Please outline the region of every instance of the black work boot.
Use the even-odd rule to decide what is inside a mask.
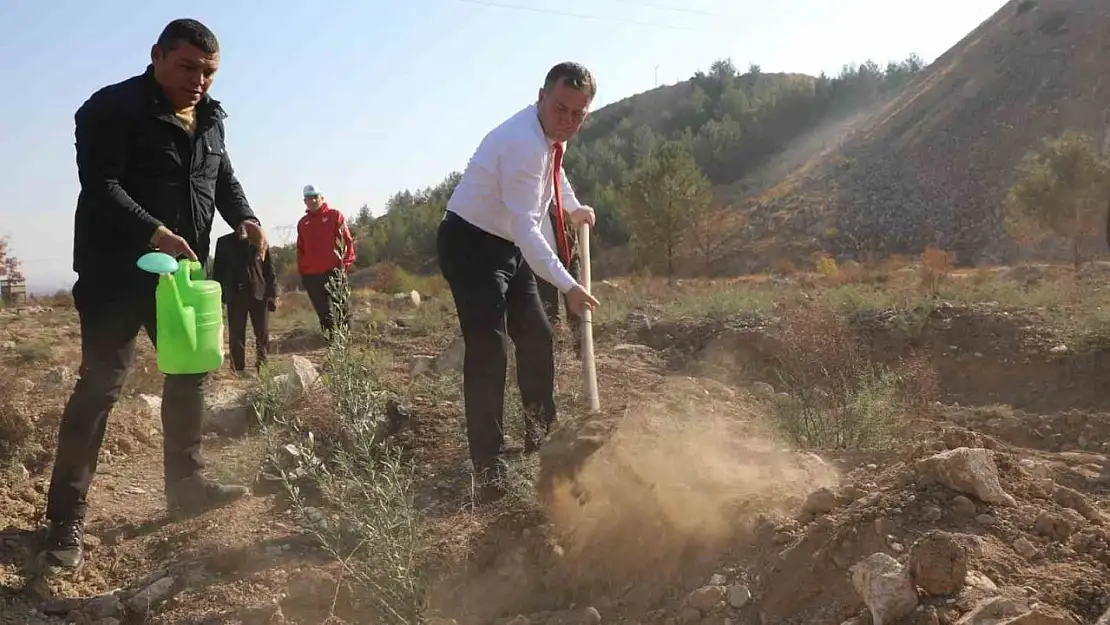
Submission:
[[[485,506],[495,503],[503,498],[507,493],[507,468],[502,460],[499,459],[477,465],[475,471],[475,506]]]
[[[59,522],[51,522],[42,554],[43,562],[48,566],[74,569],[80,567],[84,560],[83,545],[83,519],[77,519]]]
[[[523,451],[524,455],[530,455],[536,453],[545,442],[550,434],[554,424],[540,416],[530,417],[526,415],[525,424],[525,441]]]
[[[222,484],[208,480],[200,476],[196,476],[168,484],[166,490],[167,509],[170,514],[176,516],[187,516],[199,514],[214,509],[224,507],[251,494],[250,489],[244,486]]]

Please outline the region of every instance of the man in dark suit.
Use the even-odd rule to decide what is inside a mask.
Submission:
[[[222,236],[217,241],[214,261],[213,278],[221,284],[223,301],[227,307],[228,323],[228,336],[232,368],[239,374],[245,371],[246,324],[249,317],[254,332],[256,351],[256,369],[260,369],[265,364],[268,351],[269,313],[276,310],[276,278],[271,256],[268,252],[262,259],[258,250],[247,238],[245,231],[240,231]]]
[[[138,269],[136,260],[152,249],[207,264],[213,219],[217,212],[234,231],[242,230],[263,255],[268,247],[265,235],[236,176],[225,143],[224,108],[207,93],[219,66],[219,44],[210,29],[193,19],[179,19],[168,23],[151,50],[151,62],[145,72],[95,91],[75,114],[75,147],[80,190],[75,213],[73,269],[77,274],[73,295],[81,332],[81,362],[78,380],[62,414],[45,516],[51,524],[42,556],[47,566],[78,567],[83,561],[83,538],[86,501],[109,417],[132,365],[137,334],[144,331],[152,341],[157,338],[155,293],[158,277]],[[176,515],[197,513],[229,504],[251,493],[245,486],[222,484],[206,478],[201,454],[205,374],[165,375],[162,399],[164,490],[168,510]]]

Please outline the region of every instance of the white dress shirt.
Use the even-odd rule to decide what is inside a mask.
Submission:
[[[575,287],[578,283],[563,266],[545,233],[551,231],[547,209],[554,195],[553,174],[554,142],[546,137],[539,122],[537,108],[534,104],[518,112],[486,135],[467,165],[461,181],[448,201],[446,210],[489,233],[515,243],[534,272],[564,293]],[[578,211],[581,206],[563,170],[560,170],[562,208],[567,213]]]

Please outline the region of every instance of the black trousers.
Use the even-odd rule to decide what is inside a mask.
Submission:
[[[567,315],[567,322],[570,327],[575,343],[575,353],[580,355],[582,330],[581,317],[570,310],[566,303],[566,297],[561,295],[557,287],[537,277],[537,285],[541,301],[550,324],[553,328],[557,326],[560,320],[559,306],[562,299]],[[568,270],[577,280],[579,273],[579,258],[574,257]]]
[[[269,313],[267,301],[253,298],[248,288],[231,294],[227,305],[229,346],[232,368],[237,372],[245,371],[246,325],[249,318],[254,333],[256,352],[256,369],[260,368],[266,361],[268,353],[269,327]]]
[[[340,269],[336,269],[322,274],[302,275],[302,284],[316,312],[321,328],[325,335],[330,335],[338,320],[348,327],[348,315],[340,309],[339,319],[336,319],[336,312],[334,308],[340,304],[328,290],[328,285],[332,278],[340,275]]]
[[[86,511],[86,497],[97,467],[97,462],[109,415],[117,400],[133,362],[136,338],[142,329],[154,343],[156,335],[154,293],[148,292],[118,298],[113,302],[91,301],[81,291],[94,288],[79,281],[73,290],[80,323],[82,358],[77,383],[63,411],[47,506],[47,518],[54,522],[84,518]],[[178,481],[198,475],[205,468],[200,454],[206,374],[192,375],[165,375],[161,411],[164,434],[164,477],[167,488]]]
[[[551,326],[543,311],[535,277],[515,244],[482,230],[449,212],[438,229],[437,248],[441,272],[448,283],[455,303],[464,341],[463,385],[467,432],[472,461],[478,470],[490,468],[503,452],[504,403],[507,363],[507,339],[511,338],[516,350],[517,380],[524,410],[526,450],[535,448],[555,421],[554,382],[555,373]]]

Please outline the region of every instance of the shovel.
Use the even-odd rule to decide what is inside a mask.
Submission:
[[[588,307],[581,316],[582,329],[581,338],[582,343],[581,348],[583,371],[583,382],[590,413],[600,411],[600,406],[596,374],[596,366],[592,328],[592,312]],[[584,222],[579,229],[579,244],[578,248],[581,268],[581,283],[587,292],[592,294],[591,277],[590,244],[590,226]]]

